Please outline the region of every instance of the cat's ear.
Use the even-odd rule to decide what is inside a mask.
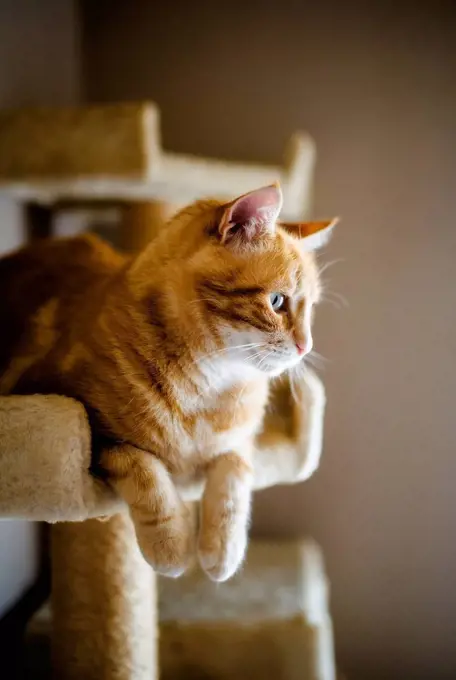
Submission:
[[[340,218],[334,218],[329,220],[325,220],[304,222],[278,222],[278,226],[283,229],[292,236],[300,240],[301,244],[305,250],[310,251],[315,250],[323,246],[327,243],[331,236],[334,228],[338,222]]]
[[[282,193],[279,183],[278,183],[255,190],[243,195],[225,206],[218,228],[222,243],[236,242],[240,244],[248,244],[253,242],[261,235],[274,232],[277,218],[281,210],[283,200]]]

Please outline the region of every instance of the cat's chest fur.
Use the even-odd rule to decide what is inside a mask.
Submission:
[[[227,389],[201,396],[198,402],[193,401],[190,394],[186,400],[184,389],[179,400],[161,410],[153,409],[147,431],[142,433],[149,439],[149,445],[166,463],[171,472],[177,475],[192,476],[201,472],[214,457],[232,451],[248,456],[253,440],[261,425],[268,393],[268,382],[266,378],[261,377],[254,380],[235,383]]]

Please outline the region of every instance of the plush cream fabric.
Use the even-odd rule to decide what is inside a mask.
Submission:
[[[212,583],[198,569],[177,581],[159,578],[159,677],[165,680],[181,680],[208,678],[215,680],[250,680],[255,677],[265,680],[335,680],[334,648],[328,602],[328,590],[321,552],[312,540],[271,542],[251,541],[245,566],[241,572],[222,586]],[[34,617],[27,629],[27,645],[30,666],[41,671],[43,677],[49,677],[49,655],[52,624],[56,619],[56,603],[47,603]],[[71,636],[65,631],[62,644],[72,645]],[[102,638],[97,633],[86,645],[93,645]],[[99,598],[95,598],[93,608],[100,605]],[[106,607],[101,603],[102,612]]]
[[[109,488],[97,481],[89,474],[90,458],[90,433],[85,410],[82,405],[73,400],[61,396],[0,396],[0,517],[23,518],[50,522],[63,521],[81,521],[87,518],[117,512],[121,505]]]
[[[250,680],[253,676],[265,680],[335,680],[335,668],[331,621],[328,605],[328,589],[322,556],[319,547],[311,540],[300,540],[268,542],[251,540],[244,567],[236,576],[221,587],[211,582],[198,570],[175,581],[159,578],[160,670],[162,680],[183,680],[190,677],[207,678],[214,680]]]

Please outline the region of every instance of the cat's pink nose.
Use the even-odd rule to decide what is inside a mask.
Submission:
[[[306,347],[304,343],[298,342],[296,342],[296,345],[298,352],[299,355],[303,355],[306,351]]]
[[[311,351],[313,343],[311,337],[309,336],[304,339],[300,338],[301,339],[295,339],[295,344],[299,355],[302,356],[309,353]]]

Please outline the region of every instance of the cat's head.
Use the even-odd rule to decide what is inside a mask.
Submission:
[[[314,222],[286,223],[278,221],[282,205],[282,193],[278,183],[248,193],[226,204],[215,201],[201,201],[179,212],[164,230],[158,245],[166,270],[168,307],[172,307],[177,324],[179,315],[186,319],[189,343],[194,329],[195,343],[200,343],[200,354],[211,356],[213,361],[233,362],[254,368],[271,375],[277,375],[298,363],[312,349],[312,326],[313,310],[321,294],[318,268],[312,251],[326,242],[337,220]],[[200,342],[202,327],[208,344]]]

